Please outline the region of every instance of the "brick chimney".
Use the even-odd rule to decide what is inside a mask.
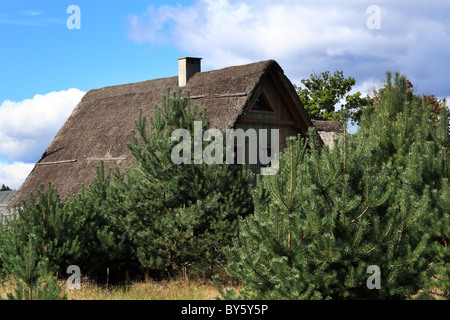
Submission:
[[[185,58],[179,58],[178,61],[178,67],[179,71],[178,78],[178,83],[179,87],[184,87],[187,83],[190,78],[196,73],[201,71],[201,58],[187,57],[183,57]]]

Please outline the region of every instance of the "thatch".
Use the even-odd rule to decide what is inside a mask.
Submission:
[[[311,120],[313,124],[317,131],[329,132],[338,133],[341,131],[341,127],[339,122],[337,121],[327,121],[315,120]]]
[[[321,139],[322,139],[323,143],[331,147],[331,148],[334,147],[334,140],[340,136],[341,134],[341,126],[339,122],[337,121],[327,121],[311,120],[319,134]]]
[[[152,117],[155,104],[162,105],[162,96],[169,86],[172,90],[178,90],[178,76],[174,77],[165,78],[92,90],[85,95],[57,134],[11,202],[11,205],[20,205],[22,200],[28,199],[31,192],[36,193],[42,183],[52,182],[56,187],[61,198],[70,197],[78,192],[83,183],[86,187],[95,175],[101,159],[112,159],[105,162],[105,166],[112,166],[114,158],[120,168],[131,167],[133,159],[125,144],[131,141],[131,134],[139,109],[142,108],[144,117]],[[194,75],[183,89],[183,93],[190,91],[192,102],[207,109],[207,115],[213,127],[222,128],[233,125],[242,113],[264,75],[269,72],[277,72],[282,75],[283,82],[289,83],[289,90],[294,90],[291,83],[287,79],[279,65],[274,60],[269,60],[242,66],[236,66],[208,72],[201,72]],[[312,123],[304,110],[299,110],[309,127]]]

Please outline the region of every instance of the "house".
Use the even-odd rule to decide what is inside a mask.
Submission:
[[[334,145],[334,143],[335,139],[339,137],[341,133],[341,126],[339,122],[337,121],[330,121],[312,120],[312,122],[324,144],[330,146],[331,149]]]
[[[0,215],[5,214],[7,213],[6,209],[11,199],[12,199],[16,192],[15,190],[9,191],[0,191]]]
[[[15,190],[11,191],[0,191],[0,227],[4,226],[8,219],[12,216],[10,212],[7,209],[8,206],[11,200],[14,196],[16,192]]]
[[[313,123],[301,103],[292,84],[276,61],[271,60],[205,72],[201,72],[201,58],[186,57],[178,59],[179,72],[177,76],[102,88],[90,91],[84,96],[46,150],[12,200],[11,205],[19,205],[22,200],[28,199],[31,192],[36,193],[42,183],[52,182],[56,187],[61,198],[70,197],[78,192],[82,184],[87,186],[96,173],[96,169],[102,160],[107,168],[116,162],[119,168],[131,167],[133,159],[125,144],[131,141],[131,134],[139,108],[143,109],[143,116],[152,117],[155,104],[161,105],[163,95],[169,87],[173,91],[181,88],[184,94],[189,91],[192,102],[199,105],[200,109],[206,108],[208,118],[212,127],[224,129],[229,128],[279,129],[280,149],[282,150],[286,137],[299,134],[305,136]]]

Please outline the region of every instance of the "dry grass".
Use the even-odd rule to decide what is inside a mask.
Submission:
[[[81,282],[81,289],[68,289],[64,281],[59,282],[67,296],[68,300],[213,300],[219,294],[212,282],[198,281],[177,280],[158,282],[154,281],[142,282],[134,282],[130,284],[113,286],[99,285],[85,280]],[[12,292],[14,287],[12,282],[5,282],[0,284],[0,297],[5,298],[7,292]]]
[[[0,280],[0,299],[5,298],[6,298],[6,294],[9,292],[13,292],[14,287],[12,282],[10,281],[7,282],[1,279]]]
[[[68,299],[79,300],[208,300],[213,299],[219,294],[212,283],[183,281],[177,280],[164,282],[135,282],[129,285],[111,286],[99,286],[95,284],[87,282],[82,282],[80,290],[70,290],[64,285]]]

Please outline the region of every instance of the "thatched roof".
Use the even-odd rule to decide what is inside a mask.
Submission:
[[[315,120],[311,120],[313,124],[317,131],[330,132],[338,133],[341,131],[341,127],[339,122],[337,121],[327,121]]]
[[[63,126],[59,131],[9,205],[20,205],[22,200],[28,199],[31,192],[36,193],[42,183],[52,182],[56,187],[61,198],[70,197],[77,193],[83,183],[86,187],[95,175],[101,159],[111,159],[105,162],[105,166],[111,166],[115,159],[120,168],[131,167],[133,159],[125,144],[131,141],[131,134],[139,109],[142,108],[144,116],[152,117],[155,104],[161,105],[163,95],[169,86],[172,90],[178,90],[178,75],[170,78],[165,78],[135,83],[108,87],[89,91],[82,99]],[[266,74],[275,72],[292,95],[295,90],[276,61],[269,60],[241,66],[235,66],[207,72],[200,72],[191,77],[182,92],[190,91],[192,101],[201,107],[207,107],[207,115],[213,127],[222,128],[233,126],[246,107],[258,85]],[[307,126],[312,126],[311,120],[303,108],[299,108],[299,113]]]
[[[337,121],[329,121],[311,120],[314,125],[314,126],[318,132],[320,137],[325,145],[332,147],[334,146],[334,140],[341,135],[341,126],[339,122]]]

